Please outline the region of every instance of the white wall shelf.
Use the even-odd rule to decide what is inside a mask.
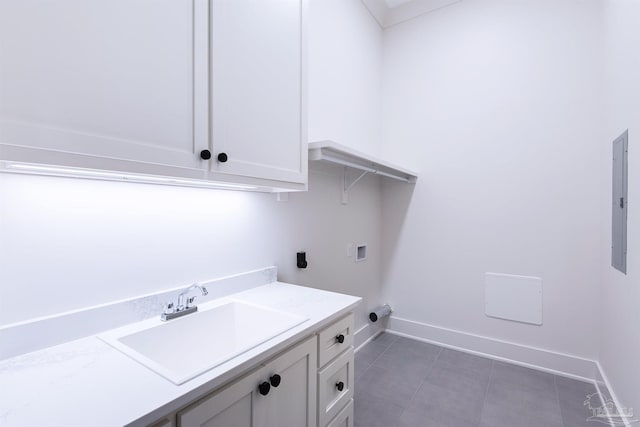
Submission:
[[[344,166],[343,175],[342,204],[348,203],[348,192],[356,183],[368,173],[374,174],[397,180],[403,181],[409,184],[415,184],[418,178],[416,173],[363,153],[329,140],[313,142],[309,144],[309,161],[322,161]],[[358,177],[349,183],[347,172],[348,168],[354,169],[362,172]]]

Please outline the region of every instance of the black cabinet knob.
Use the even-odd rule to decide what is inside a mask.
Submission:
[[[338,391],[343,391],[344,387],[344,382],[340,381],[336,383],[336,387]]]
[[[200,154],[201,159],[205,160],[209,160],[211,157],[211,152],[208,150],[202,150]]]
[[[281,376],[278,374],[274,374],[274,375],[270,377],[270,382],[271,386],[276,387],[277,387],[280,385],[281,381]]]
[[[345,337],[343,334],[340,334],[335,337],[336,342],[340,343],[340,344],[344,343]]]
[[[269,393],[271,386],[268,382],[263,382],[258,386],[259,392],[261,395],[265,396]]]
[[[217,155],[217,158],[218,162],[223,163],[227,162],[228,158],[227,154],[223,152]]]

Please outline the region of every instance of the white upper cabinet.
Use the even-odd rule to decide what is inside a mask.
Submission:
[[[187,168],[204,169],[207,164],[200,159],[199,152],[208,148],[207,122],[207,0],[113,0],[105,1],[63,0],[59,1],[9,0],[0,2],[0,137],[3,144]]]
[[[56,1],[8,0],[0,2],[0,161],[30,163],[172,177],[233,182],[273,188],[305,189],[307,179],[304,74],[303,0],[62,0]],[[217,161],[220,152],[228,155],[227,163]],[[202,158],[203,149],[211,152],[211,159]]]
[[[301,183],[306,183],[307,176],[306,116],[304,95],[305,91],[304,28],[304,1],[298,0],[212,0],[211,7],[211,124],[212,145],[216,161],[222,153],[221,161],[212,162],[213,171],[246,176]]]

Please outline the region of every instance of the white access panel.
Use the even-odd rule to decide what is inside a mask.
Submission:
[[[537,277],[492,273],[485,273],[485,315],[491,317],[538,325],[542,325],[542,279]]]

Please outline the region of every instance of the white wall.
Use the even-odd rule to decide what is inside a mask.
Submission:
[[[312,172],[309,192],[291,194],[289,202],[277,202],[274,195],[125,183],[0,174],[0,217],[1,221],[0,272],[1,293],[0,325],[106,302],[272,265],[278,265],[280,280],[375,298],[380,291],[379,255],[380,251],[380,183],[375,179],[366,180],[353,194],[349,206],[340,205],[340,174],[336,171],[332,174]],[[369,261],[357,264],[346,256],[347,244],[366,241],[370,246]],[[309,269],[297,270],[294,256],[300,249],[308,252]]]
[[[359,326],[365,324],[367,307],[378,304],[380,291],[380,184],[378,178],[367,178],[352,192],[349,206],[340,205],[340,170],[311,171],[309,193],[291,194],[290,202],[278,203],[273,195],[125,183],[0,174],[0,326],[32,318],[142,294],[276,264],[280,269],[279,279],[362,296],[366,299],[355,322]],[[380,122],[380,89],[381,31],[360,0],[311,0],[310,29],[310,139],[334,138],[364,148],[378,146],[381,137],[376,129]],[[346,256],[347,244],[369,243],[368,261],[356,264]],[[300,250],[308,251],[309,269],[299,271],[295,266],[295,253]],[[337,88],[340,96],[332,97]],[[336,57],[326,58],[333,51]]]
[[[397,317],[595,360],[598,352],[598,310],[601,240],[600,178],[601,66],[601,13],[599,1],[556,1],[468,0],[388,29],[385,34],[384,114],[385,126],[383,149],[385,157],[419,171],[420,177],[411,199],[407,189],[399,191],[396,185],[386,186],[383,192],[384,252],[383,286],[385,298],[393,303]],[[485,317],[483,276],[485,272],[538,276],[544,280],[543,327]]]
[[[608,0],[605,4],[605,64],[606,122],[604,138],[601,142],[603,166],[603,198],[601,203],[603,219],[602,231],[604,238],[601,264],[603,271],[603,283],[600,303],[602,312],[600,363],[622,405],[635,408],[636,414],[640,409],[640,228],[637,208],[640,197],[640,188],[637,184],[640,180],[640,153],[638,143],[640,139],[640,82],[638,78],[640,67],[640,27],[640,3],[630,0]],[[629,128],[629,168],[628,267],[626,276],[611,267],[610,239],[611,235],[611,142],[625,130]]]
[[[309,86],[312,98],[309,108],[309,141],[332,140],[359,150],[376,154],[380,151],[382,124],[381,79],[382,69],[382,30],[360,0],[310,0],[311,30],[309,37],[311,53],[310,59]]]

